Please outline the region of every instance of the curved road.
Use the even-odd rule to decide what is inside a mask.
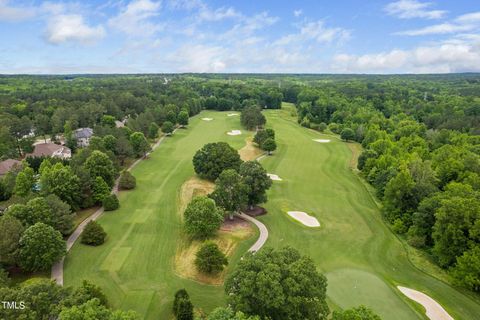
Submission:
[[[86,225],[91,221],[96,220],[102,215],[104,211],[103,206],[95,212],[81,223],[80,224],[69,237],[66,242],[67,252],[68,253],[83,231]],[[56,281],[56,283],[63,286],[63,277],[64,257],[58,261],[52,266],[51,275],[51,279]],[[125,170],[129,171],[132,169],[152,152],[162,143],[166,136],[162,136],[152,147],[151,152],[147,153],[145,157],[138,159]],[[121,178],[117,178],[114,186],[112,190],[112,194],[118,195],[119,179]]]

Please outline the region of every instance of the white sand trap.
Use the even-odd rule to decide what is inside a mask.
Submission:
[[[397,286],[398,289],[406,296],[410,299],[422,305],[426,310],[426,314],[429,319],[434,320],[454,320],[441,305],[427,295],[421,292],[411,289],[405,287]]]
[[[332,140],[326,139],[312,139],[313,141],[321,143],[328,143]]]
[[[311,216],[304,212],[296,211],[289,211],[288,214],[289,215],[293,218],[299,221],[306,226],[311,227],[318,227],[321,225],[320,224],[316,218]]]
[[[271,180],[276,181],[282,181],[282,180],[278,175],[274,174],[267,173],[267,176],[269,176]]]
[[[229,132],[227,132],[227,134],[233,136],[237,135],[241,135],[243,133],[239,130],[232,130]]]
[[[202,118],[203,121],[211,121],[214,119],[212,118]]]
[[[236,116],[240,115],[237,113],[230,113],[226,115],[229,117]]]

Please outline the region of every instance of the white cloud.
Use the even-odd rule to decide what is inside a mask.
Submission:
[[[344,42],[350,38],[350,31],[342,28],[336,27],[326,27],[324,21],[320,20],[319,21],[304,23],[298,28],[300,29],[298,33],[286,35],[274,42],[275,45],[287,45],[295,42],[314,41],[321,43]]]
[[[10,0],[0,0],[0,21],[14,22],[19,21],[25,20],[33,17],[36,13],[34,8],[30,7],[16,7],[10,4]]]
[[[223,72],[227,66],[225,61],[226,53],[225,49],[219,46],[209,46],[198,44],[185,44],[173,53],[168,59],[175,64],[178,71],[185,72],[197,72],[201,73],[210,72]]]
[[[162,29],[162,25],[150,21],[152,17],[158,16],[161,5],[161,3],[159,2],[148,0],[133,0],[128,5],[124,6],[119,14],[108,21],[109,25],[114,28],[129,35],[136,36],[150,36]]]
[[[86,24],[85,23],[82,16],[77,14],[58,14],[60,15],[55,15],[49,19],[46,32],[46,37],[47,41],[53,44],[58,44],[71,41],[85,43],[92,43],[104,37],[106,32],[102,26],[91,27]]]
[[[205,21],[219,21],[224,19],[241,17],[241,14],[231,7],[227,8],[224,7],[216,9],[217,10],[212,10],[207,7],[203,7],[200,11],[198,17],[200,20]]]
[[[295,17],[300,17],[303,13],[304,12],[300,9],[296,10],[295,11],[294,9],[293,14]]]
[[[424,35],[443,34],[449,34],[461,32],[469,31],[475,28],[475,26],[467,24],[468,25],[459,24],[445,23],[429,26],[419,29],[409,30],[396,33],[397,35],[420,36]]]
[[[428,9],[432,6],[432,2],[422,2],[415,0],[402,0],[390,3],[383,9],[390,15],[392,15],[402,19],[420,18],[433,19],[439,19],[443,17],[447,12],[442,10],[432,10]]]
[[[356,72],[379,73],[443,73],[473,71],[480,71],[480,48],[479,43],[471,43],[464,41],[458,41],[452,42],[448,41],[436,45],[424,46],[420,46],[411,50],[402,50],[396,49],[391,51],[374,54],[358,55],[354,55],[338,54],[334,58],[336,72]]]
[[[480,23],[480,12],[472,12],[474,13],[470,13],[462,15],[456,18],[455,21],[456,21],[460,23]]]

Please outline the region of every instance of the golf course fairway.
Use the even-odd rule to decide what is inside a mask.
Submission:
[[[370,307],[384,319],[426,319],[423,309],[403,295],[395,286],[399,285],[422,291],[437,301],[456,319],[475,319],[480,312],[480,305],[476,301],[444,283],[416,269],[410,262],[402,244],[382,221],[379,210],[364,185],[349,167],[352,153],[346,144],[334,137],[323,135],[301,127],[283,110],[265,112],[268,127],[275,129],[278,148],[274,155],[263,158],[262,163],[268,172],[280,176],[283,181],[275,181],[268,194],[269,200],[265,206],[269,213],[258,218],[268,227],[269,235],[266,245],[274,247],[292,246],[313,259],[318,267],[328,278],[328,301],[332,308],[345,308],[363,304]],[[98,247],[87,247],[77,242],[65,259],[65,285],[79,285],[84,278],[90,280],[103,288],[112,307],[137,311],[147,319],[169,319],[174,291],[186,287],[195,306],[207,311],[226,302],[222,286],[209,286],[178,277],[173,271],[173,261],[177,244],[181,236],[181,219],[178,212],[179,194],[182,184],[194,174],[191,160],[195,152],[208,142],[226,141],[238,149],[244,146],[248,133],[240,127],[240,119],[220,112],[203,112],[192,119],[188,129],[178,129],[172,138],[167,138],[151,156],[132,170],[137,179],[137,189],[120,194],[120,210],[106,213],[98,220],[108,234],[107,243]],[[320,228],[309,228],[289,216],[287,211],[303,211],[318,219]],[[240,258],[256,240],[256,235],[240,244],[229,263],[228,270],[232,270]],[[227,135],[230,130],[242,130],[242,135]],[[315,139],[331,140],[327,143],[317,143]],[[212,121],[201,121],[210,117]]]

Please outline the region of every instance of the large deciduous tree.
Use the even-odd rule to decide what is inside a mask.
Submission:
[[[80,179],[74,174],[69,166],[65,166],[61,163],[57,163],[50,168],[46,168],[41,174],[40,183],[41,181],[41,190],[43,194],[54,194],[74,208],[77,208],[79,204],[80,194]]]
[[[457,258],[457,262],[452,270],[452,274],[458,283],[462,285],[471,290],[478,292],[480,291],[480,245],[478,244],[471,249],[463,253],[463,255]]]
[[[248,204],[251,208],[256,205],[267,201],[266,191],[272,186],[272,180],[268,176],[266,171],[259,162],[255,161],[248,161],[241,164],[239,172],[243,179],[244,184],[247,186],[248,190],[247,194],[248,198]]]
[[[135,132],[130,135],[130,142],[132,146],[134,152],[137,157],[145,156],[147,152],[151,150],[150,144],[149,144],[144,135],[142,132]]]
[[[183,110],[178,115],[178,119],[177,117],[178,124],[182,127],[186,127],[188,125],[189,121],[189,116],[187,111]]]
[[[216,274],[222,271],[227,264],[228,266],[228,260],[224,253],[220,250],[217,244],[213,242],[205,242],[200,248],[196,254],[196,257],[194,262],[197,270],[203,273],[212,274]]]
[[[66,252],[66,244],[62,237],[61,233],[53,229],[52,227],[40,222],[26,229],[19,242],[19,265],[25,270],[30,271],[49,270],[53,264],[64,256]]]
[[[303,256],[295,249],[287,247],[276,251],[270,248],[265,248],[255,254],[249,253],[240,261],[235,271],[227,278],[225,286],[228,302],[234,310],[244,312],[249,315],[256,315],[266,319],[286,320],[295,319],[315,320],[327,318],[329,311],[326,301],[326,293],[327,281],[325,277],[317,271],[315,264],[310,258]]]
[[[238,170],[242,162],[238,153],[238,152],[227,143],[223,142],[218,142],[216,143],[211,143],[207,144],[197,151],[193,159],[193,163],[195,171],[201,177],[212,181],[218,178],[221,172],[227,169],[231,169]]]
[[[184,213],[185,225],[185,230],[191,237],[203,239],[213,236],[223,222],[223,212],[219,209],[217,207],[214,201],[207,197],[201,196],[199,197],[195,197],[188,205]]]
[[[5,215],[0,218],[0,262],[3,264],[11,265],[15,263],[16,259],[16,255],[18,251],[19,247],[19,241],[24,230],[22,223],[14,217],[9,215]]]
[[[215,189],[211,196],[211,197],[219,207],[223,208],[229,215],[231,220],[233,218],[233,214],[238,212],[248,204],[248,186],[244,182],[241,176],[233,169],[227,169],[222,172],[215,182]]]
[[[243,109],[241,113],[241,123],[246,129],[251,130],[255,129],[256,128],[261,127],[266,123],[266,119],[264,115],[262,113],[260,108],[256,106],[248,106]]]
[[[104,153],[100,151],[96,150],[91,153],[91,154],[86,160],[84,166],[90,173],[93,182],[97,177],[101,177],[107,184],[111,188],[114,184],[116,174],[116,170],[114,165],[110,158]]]
[[[193,304],[191,303],[189,295],[185,289],[180,289],[175,293],[173,305],[173,312],[177,320],[193,320],[194,318],[193,308]]]
[[[332,320],[381,320],[381,318],[370,309],[362,305],[362,306],[357,307],[340,311],[334,311],[333,314]]]

